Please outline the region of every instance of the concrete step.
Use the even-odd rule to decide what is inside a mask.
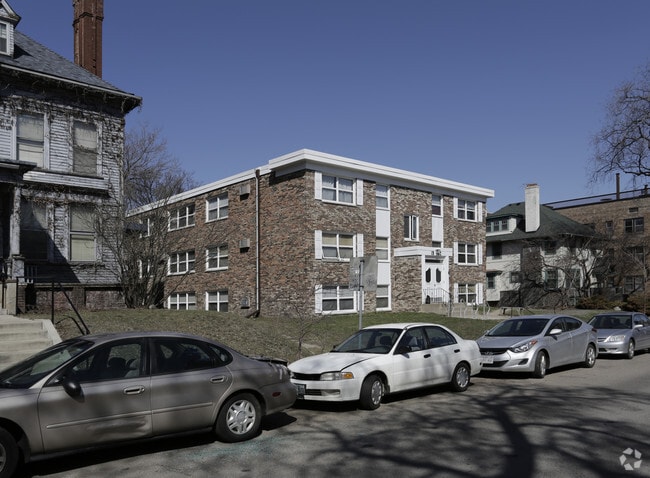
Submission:
[[[50,321],[23,319],[5,315],[0,315],[0,370],[5,368],[38,352],[61,340],[56,330]]]

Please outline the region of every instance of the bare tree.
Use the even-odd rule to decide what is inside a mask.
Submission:
[[[621,85],[616,91],[608,106],[603,128],[593,137],[594,149],[594,157],[591,169],[591,180],[595,182],[606,179],[614,172],[620,172],[636,177],[650,176],[650,63],[639,72],[636,78]]]
[[[131,308],[160,306],[163,299],[163,281],[168,273],[169,235],[169,219],[167,207],[172,196],[195,186],[192,176],[181,168],[180,163],[167,152],[166,143],[159,130],[142,125],[126,134],[122,173],[123,197],[114,196],[101,204],[97,209],[95,229],[102,246],[110,251],[115,261],[116,280],[121,284],[126,305]],[[138,207],[145,213],[136,217],[130,212]]]

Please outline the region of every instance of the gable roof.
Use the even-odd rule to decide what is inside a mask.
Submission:
[[[535,232],[525,232],[525,202],[520,202],[507,205],[493,213],[488,214],[488,221],[493,219],[502,218],[517,218],[517,223],[516,227],[512,232],[503,234],[488,234],[486,238],[486,243],[547,238],[555,238],[563,236],[595,237],[596,233],[591,227],[577,222],[561,214],[549,207],[544,205],[540,205],[540,226]]]
[[[115,95],[128,100],[128,106],[124,110],[129,111],[141,104],[141,98],[130,93],[125,92],[91,73],[82,67],[58,54],[18,31],[14,31],[14,57],[0,55],[0,70],[10,70],[38,76],[42,78],[67,83],[71,86],[80,86]]]

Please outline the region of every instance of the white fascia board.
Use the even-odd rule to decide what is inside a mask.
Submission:
[[[444,257],[446,256],[450,256],[454,253],[451,249],[447,248],[432,247],[418,246],[409,246],[411,247],[394,248],[394,256],[397,257],[429,256],[435,256],[437,251],[440,251],[440,256]]]
[[[380,183],[385,182],[394,185],[402,185],[408,187],[435,191],[440,193],[453,192],[453,196],[471,197],[485,199],[494,197],[494,190],[479,187],[395,168],[316,151],[303,149],[279,157],[269,161],[268,165],[270,169],[289,173],[310,167],[325,172],[337,173],[346,172],[354,172],[363,179],[369,179]]]

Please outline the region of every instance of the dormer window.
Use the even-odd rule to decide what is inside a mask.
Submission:
[[[9,54],[9,25],[6,23],[0,21],[0,53],[5,54]]]

